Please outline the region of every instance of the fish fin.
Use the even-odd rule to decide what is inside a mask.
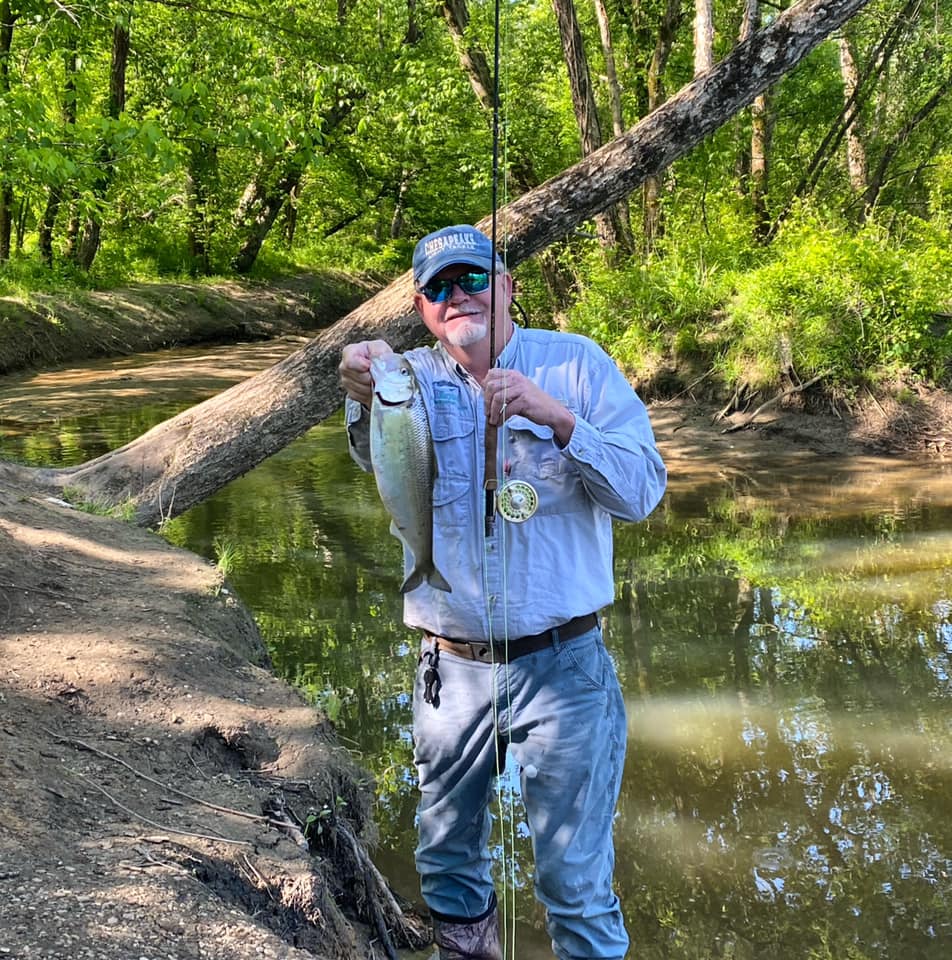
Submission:
[[[420,586],[424,581],[424,572],[415,567],[407,576],[404,580],[399,590],[400,593],[406,593]]]
[[[433,566],[426,579],[430,586],[445,592],[452,593],[451,587],[437,568]]]

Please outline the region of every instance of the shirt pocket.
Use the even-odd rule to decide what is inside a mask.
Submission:
[[[476,428],[473,411],[458,395],[454,402],[451,394],[447,402],[439,402],[439,393],[429,413],[431,433],[436,463],[436,474],[433,493],[434,521],[438,529],[465,526],[469,519],[469,499],[467,495],[470,490],[472,479],[473,435]]]

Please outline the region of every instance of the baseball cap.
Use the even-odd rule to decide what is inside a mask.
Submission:
[[[447,266],[454,264],[470,265],[486,271],[493,271],[492,243],[485,235],[471,226],[462,224],[443,228],[427,235],[418,242],[414,252],[412,266],[414,281],[417,287],[422,287],[440,271]],[[497,253],[496,260],[496,270],[505,271],[505,264]]]

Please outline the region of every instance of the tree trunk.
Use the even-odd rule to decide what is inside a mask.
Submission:
[[[846,155],[847,167],[851,188],[855,196],[862,196],[867,187],[867,158],[865,141],[859,111],[852,112],[846,127]],[[856,100],[860,85],[859,73],[848,33],[844,33],[838,40],[840,69],[843,82],[844,97],[847,104]]]
[[[589,156],[602,145],[602,140],[597,108],[583,39],[572,0],[552,0],[568,71],[573,107],[580,134],[582,156]],[[601,245],[608,250],[618,248],[621,238],[617,220],[609,211],[595,215],[596,228]]]
[[[713,67],[713,39],[714,33],[712,7],[712,0],[695,0],[694,39],[694,76],[696,77],[709,70]]]
[[[56,220],[64,198],[64,191],[61,185],[53,185],[49,190],[43,214],[38,227],[38,247],[42,261],[48,268],[52,268],[54,263],[53,242]],[[65,78],[62,111],[62,119],[64,130],[70,129],[76,122],[76,75],[78,67],[78,58],[75,35],[71,35],[70,42],[63,58]]]
[[[211,272],[211,244],[213,221],[210,217],[208,197],[217,180],[218,168],[218,154],[215,146],[196,138],[188,143],[187,161],[185,175],[186,213],[186,238],[189,255],[189,270],[192,275],[208,276]]]
[[[444,0],[441,11],[446,22],[463,69],[480,104],[487,112],[494,109],[493,80],[488,61],[483,51],[477,46],[466,39],[466,30],[469,23],[469,16],[466,0]]]
[[[952,87],[952,73],[948,73],[943,80],[931,95],[901,127],[885,147],[875,168],[869,178],[869,182],[864,196],[862,209],[864,218],[875,205],[886,182],[886,175],[890,165],[899,151],[914,131],[938,106]]]
[[[418,43],[422,34],[417,19],[416,0],[407,0],[407,29],[404,38],[404,44],[412,46]]]
[[[617,74],[610,23],[604,0],[594,0],[595,7],[606,70],[606,81],[608,89],[614,137],[621,136],[624,131],[624,118],[621,97],[621,89]]]
[[[102,218],[100,206],[104,201],[113,178],[114,149],[111,144],[104,142],[98,151],[97,162],[100,172],[93,186],[93,206],[88,214],[75,253],[76,264],[82,269],[89,271],[100,247]],[[126,88],[126,76],[130,46],[130,33],[127,24],[116,24],[114,28],[111,60],[109,93],[106,108],[106,116],[116,120],[125,108]]]
[[[7,95],[10,90],[9,61],[15,20],[18,14],[12,11],[9,0],[0,0],[0,95]],[[12,184],[0,171],[0,263],[9,261],[11,251],[13,188]]]
[[[53,245],[53,238],[56,220],[62,197],[62,190],[58,187],[51,187],[47,196],[47,200],[41,220],[38,226],[38,248],[42,262],[50,269],[54,264]]]
[[[10,260],[13,217],[14,194],[12,184],[3,180],[0,184],[0,263]]]
[[[736,193],[743,198],[749,194],[750,160],[750,151],[744,137],[742,119],[740,115],[734,118],[734,127],[737,132],[738,148],[736,153],[734,166],[736,182]],[[738,35],[738,42],[745,42],[755,30],[760,29],[760,0],[745,0]]]
[[[806,171],[798,182],[784,208],[771,226],[771,234],[775,234],[798,200],[808,195],[815,188],[826,165],[838,149],[848,127],[872,92],[876,81],[883,72],[906,31],[915,20],[922,0],[906,0],[903,7],[895,16],[872,52],[865,70],[859,81],[854,96],[847,99],[841,112],[816,150]]]
[[[746,184],[754,219],[754,237],[758,242],[765,243],[770,239],[771,225],[767,207],[770,144],[772,129],[772,118],[770,110],[770,96],[765,90],[755,98],[751,106],[751,134],[746,168],[748,179]],[[746,38],[762,26],[762,9],[759,0],[746,0],[740,38]]]
[[[769,239],[771,224],[767,206],[770,146],[772,129],[772,119],[769,94],[765,92],[754,99],[751,109],[750,184],[750,196],[754,219],[754,235],[758,241],[765,242]]]
[[[296,231],[298,220],[299,188],[295,187],[288,196],[288,201],[285,208],[284,240],[289,250],[293,249],[296,235]]]
[[[293,191],[299,185],[303,172],[303,165],[297,157],[291,157],[286,162],[285,167],[276,184],[270,189],[262,184],[255,184],[243,205],[242,213],[246,228],[246,236],[238,252],[232,260],[232,266],[237,272],[242,274],[250,271],[283,205]]]
[[[487,56],[472,40],[466,38],[466,29],[469,23],[469,16],[466,0],[446,0],[440,8],[452,37],[461,66],[468,79],[476,97],[486,113],[491,115],[494,107],[494,83]],[[534,171],[531,158],[523,153],[513,151],[510,161],[510,173],[512,181],[519,192],[525,192],[538,184],[538,178]]]
[[[297,188],[308,166],[309,158],[296,151],[289,150],[275,165],[259,171],[257,179],[247,186],[235,214],[235,220],[245,232],[245,237],[232,261],[233,268],[239,273],[248,273],[253,266],[266,238],[286,201]],[[337,104],[328,110],[318,128],[325,137],[344,120],[353,108],[353,96],[341,96]]]
[[[446,23],[453,38],[462,69],[467,76],[476,97],[485,112],[491,116],[494,108],[493,80],[487,58],[482,50],[471,41],[467,41],[465,35],[469,20],[469,15],[466,0],[445,0],[441,8]],[[509,175],[517,193],[524,193],[538,185],[538,177],[534,170],[531,157],[514,149],[510,153]],[[542,258],[538,264],[547,289],[551,292],[566,289],[568,282],[564,272],[557,260],[553,258]],[[557,311],[564,302],[557,299],[555,303]],[[394,227],[392,223],[390,236],[395,238]],[[401,217],[399,228],[403,226]]]
[[[296,353],[272,367],[161,424],[128,445],[78,467],[45,471],[4,464],[2,471],[16,481],[56,489],[79,487],[88,497],[105,503],[130,505],[139,524],[152,526],[202,501],[273,454],[335,411],[342,401],[336,372],[342,346],[359,339],[384,338],[398,351],[422,342],[425,332],[410,311],[412,279],[409,271]],[[623,199],[646,179],[680,158],[794,66],[824,38],[864,6],[868,0],[803,0],[735,49],[710,72],[698,78],[623,135],[506,207],[510,265],[515,265],[569,234],[575,227]],[[488,218],[478,225],[488,231]]]
[[[624,130],[624,119],[621,96],[621,89],[616,70],[614,50],[608,13],[604,0],[594,0],[606,70],[606,82],[608,90],[613,132],[614,137],[622,136]],[[620,247],[626,251],[631,251],[634,245],[632,235],[629,206],[627,199],[612,210],[615,221],[615,225]]]
[[[583,40],[572,0],[552,0],[569,76],[572,101],[580,134],[582,154],[587,157],[602,145],[601,134],[596,104]]]
[[[683,13],[680,0],[666,0],[665,6],[647,76],[647,107],[649,115],[661,106],[666,96],[663,81],[663,75]],[[660,200],[663,184],[663,170],[646,177],[643,189],[643,229],[645,249],[650,252],[664,232]]]

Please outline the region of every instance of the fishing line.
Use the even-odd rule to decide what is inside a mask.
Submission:
[[[500,924],[503,955],[515,959],[516,884],[515,807],[514,790],[504,783],[505,764],[496,749],[496,800],[500,818],[503,884]],[[499,244],[500,118],[501,32],[501,1],[494,0],[493,53],[492,176],[492,216],[491,239],[492,277],[490,300],[490,340],[489,369],[495,368],[497,362],[496,341],[497,299],[496,266]],[[485,509],[484,570],[488,570],[489,539],[493,536],[496,518],[496,498],[498,487],[499,428],[489,423],[487,418],[485,426],[485,455],[484,478]],[[507,531],[505,522],[499,532],[499,549],[502,567],[503,675],[508,726],[505,739],[510,742],[512,716],[509,662]],[[499,706],[495,681],[497,665],[492,654],[493,687],[492,694],[493,730],[500,730]],[[490,594],[488,611],[490,650],[494,652],[494,601]],[[504,474],[508,463],[507,434],[504,417],[502,425],[503,441],[502,457]],[[503,391],[503,418],[508,395]],[[490,585],[487,578],[485,586],[488,592]]]

